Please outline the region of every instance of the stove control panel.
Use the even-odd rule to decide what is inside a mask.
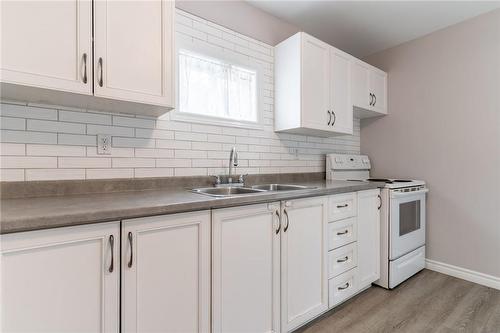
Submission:
[[[368,156],[364,155],[359,155],[337,154],[327,154],[326,158],[327,162],[327,171],[334,170],[370,170],[371,166]]]

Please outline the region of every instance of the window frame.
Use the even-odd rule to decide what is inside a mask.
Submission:
[[[217,46],[190,37],[191,41],[179,38],[176,40],[175,57],[175,83],[176,109],[170,112],[170,119],[176,121],[203,124],[221,126],[255,129],[264,129],[263,114],[263,84],[264,66],[256,60],[252,60],[250,56],[242,54]],[[184,112],[180,111],[179,99],[179,50],[183,49],[209,57],[241,67],[256,71],[256,95],[257,121],[255,122],[237,120],[225,118]],[[240,59],[247,56],[247,60]]]

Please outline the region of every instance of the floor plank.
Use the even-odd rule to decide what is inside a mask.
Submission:
[[[429,270],[424,270],[396,288],[390,291],[377,287],[372,287],[317,319],[308,325],[297,330],[296,333],[371,333],[378,332],[382,333],[395,332],[433,332],[446,333],[459,332],[500,333],[500,291]]]

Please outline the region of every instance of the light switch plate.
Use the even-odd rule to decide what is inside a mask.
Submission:
[[[111,135],[103,134],[99,134],[97,137],[97,154],[102,155],[110,155],[111,153]]]

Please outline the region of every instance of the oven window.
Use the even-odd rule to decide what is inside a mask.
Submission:
[[[413,201],[405,203],[400,204],[399,209],[399,237],[409,233],[420,229],[420,200],[416,200],[418,201]]]

